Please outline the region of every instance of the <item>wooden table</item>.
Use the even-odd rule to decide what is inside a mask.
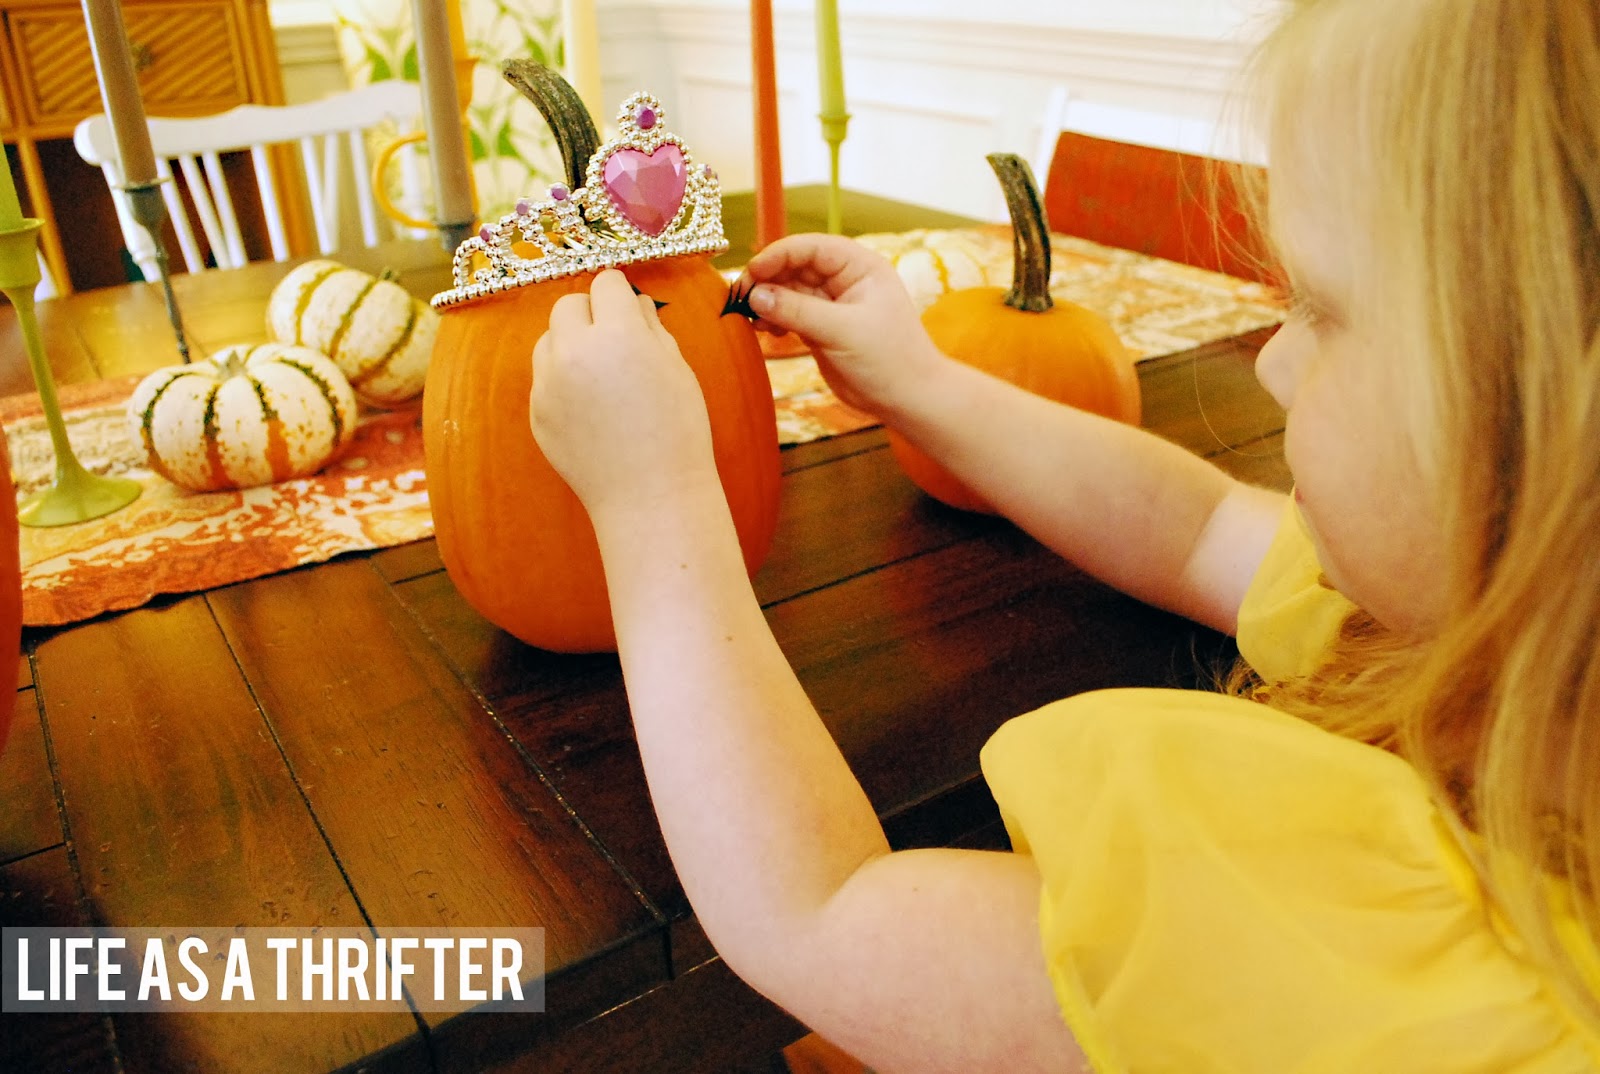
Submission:
[[[463,603],[427,541],[288,572],[26,637],[13,738],[1,766],[0,870],[5,924],[273,925],[366,924],[380,932],[432,925],[545,927],[548,1012],[542,1015],[248,1014],[7,1016],[0,1070],[171,1071],[760,1071],[802,1028],[733,978],[709,947],[686,904],[651,812],[614,656],[554,656],[510,640]],[[776,635],[881,814],[894,846],[1003,844],[996,811],[977,769],[978,748],[1006,718],[1073,692],[1113,685],[1192,684],[1205,661],[1227,657],[1225,641],[1098,585],[1005,523],[943,509],[899,475],[878,429],[786,449],[780,532],[755,585]],[[1142,364],[1147,425],[1243,476],[1282,487],[1281,414],[1252,380],[1261,333]],[[85,293],[40,307],[52,359],[63,380],[111,376],[166,362],[172,346],[157,292],[147,286]],[[178,279],[178,298],[201,347],[261,337],[265,294],[289,267],[269,264]],[[417,294],[444,283],[438,252],[425,244],[345,259],[369,267],[386,261]],[[0,391],[25,390],[12,321],[0,322]]]

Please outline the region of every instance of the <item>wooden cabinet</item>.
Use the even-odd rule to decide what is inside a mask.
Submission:
[[[81,5],[63,0],[0,0],[0,125],[27,212],[46,221],[40,241],[62,291],[121,283],[125,278],[121,239],[109,193],[98,170],[82,162],[71,145],[72,130],[81,119],[103,110]],[[284,92],[265,0],[122,0],[124,20],[147,114],[169,116],[210,114],[246,103],[282,103]]]

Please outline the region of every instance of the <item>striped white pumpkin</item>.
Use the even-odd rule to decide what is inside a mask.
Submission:
[[[439,323],[438,313],[397,284],[327,260],[313,260],[294,268],[275,288],[269,300],[267,319],[269,335],[276,341],[306,346],[331,358],[345,374],[360,400],[385,409],[410,403],[421,395]]]
[[[978,231],[919,229],[899,233],[881,233],[857,236],[857,241],[889,259],[896,269],[918,309],[922,310],[948,291],[995,286],[1010,287],[1013,268],[1010,235],[997,238]]]
[[[307,348],[275,343],[230,346],[202,361],[159,369],[143,380],[127,403],[134,434],[144,444],[152,469],[179,486],[198,491],[248,487],[300,477],[319,471],[352,439],[357,417],[357,404],[346,378],[329,359]]]

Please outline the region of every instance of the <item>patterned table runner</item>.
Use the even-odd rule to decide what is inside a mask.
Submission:
[[[418,413],[367,414],[347,452],[322,475],[236,492],[187,493],[151,473],[125,418],[124,405],[139,377],[64,387],[61,394],[72,444],[85,467],[136,478],[145,490],[133,505],[104,518],[75,526],[21,530],[24,623],[31,626],[58,625],[141,605],[157,594],[200,591],[328,559],[341,553],[390,547],[431,536]],[[1105,315],[1137,358],[1154,358],[1279,322],[1283,312],[1261,286],[1069,237],[1056,235],[1053,292]],[[955,232],[919,232],[863,237],[862,242],[892,257],[921,305],[949,287],[1010,284],[1011,249],[1008,231],[986,228]],[[795,444],[872,426],[875,420],[840,403],[827,388],[811,358],[802,356],[769,360],[781,442]],[[0,421],[7,437],[20,500],[50,481],[54,457],[35,394],[0,400]]]

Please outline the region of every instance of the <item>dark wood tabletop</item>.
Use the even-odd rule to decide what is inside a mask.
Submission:
[[[429,540],[179,597],[60,629],[26,632],[15,727],[0,766],[0,912],[6,925],[354,925],[384,931],[444,926],[545,928],[545,1014],[359,1013],[5,1016],[0,1068],[9,1071],[416,1071],[729,1072],[769,1070],[769,1057],[804,1030],[732,977],[705,941],[679,887],[651,810],[615,656],[561,656],[529,648],[486,623],[456,592]],[[787,448],[777,543],[754,583],[776,636],[880,813],[894,845],[1003,846],[1004,835],[976,764],[980,745],[1007,718],[1076,691],[1116,685],[1192,685],[1228,656],[1227,641],[1095,583],[1004,522],[945,509],[919,493],[898,471],[878,429]],[[1265,332],[1142,363],[1146,426],[1252,481],[1284,488],[1280,412],[1255,383],[1250,366]],[[136,284],[42,304],[38,312],[52,363],[64,383],[136,372],[173,361],[171,335],[156,288]],[[264,337],[265,296],[290,265],[264,264],[176,279],[178,300],[198,349]],[[442,252],[425,242],[339,256],[360,268],[390,267],[418,295],[445,285]],[[846,205],[856,231],[956,221],[860,197]],[[0,394],[31,389],[9,308],[0,321]]]

